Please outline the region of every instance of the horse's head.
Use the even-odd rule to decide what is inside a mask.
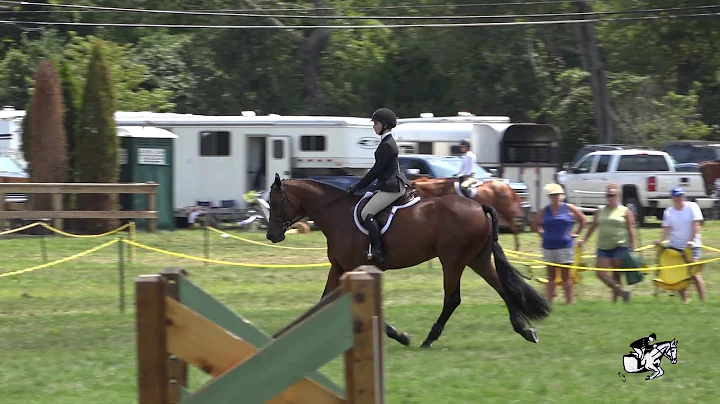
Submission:
[[[283,184],[278,174],[276,172],[275,180],[270,189],[270,213],[269,222],[266,235],[267,239],[274,243],[282,242],[285,238],[285,233],[290,227],[293,224],[303,217],[306,213],[295,197],[284,189]]]
[[[705,185],[706,195],[711,196],[714,190],[715,186],[715,182],[718,177],[720,177],[720,162],[708,161],[699,164],[701,174]]]
[[[670,343],[670,347],[667,353],[666,354],[670,360],[672,364],[676,364],[677,362],[677,349],[678,341],[674,338]]]

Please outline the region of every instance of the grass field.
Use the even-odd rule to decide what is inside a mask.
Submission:
[[[584,273],[578,303],[565,306],[561,289],[550,318],[536,324],[541,343],[530,344],[512,330],[501,298],[481,279],[468,269],[463,279],[463,301],[431,351],[417,348],[442,309],[442,276],[437,259],[433,263],[386,273],[384,284],[386,315],[390,322],[413,336],[413,345],[408,349],[386,338],[386,395],[388,403],[641,402],[714,402],[720,391],[720,352],[720,294],[719,264],[708,265],[703,272],[709,294],[708,302],[701,305],[693,288],[689,305],[681,305],[678,297],[665,294],[653,298],[652,274],[633,288],[633,300],[627,304],[609,302],[610,292],[590,273]],[[319,300],[326,277],[327,268],[294,269],[229,267],[184,260],[138,249],[135,261],[126,268],[127,307],[124,315],[118,311],[118,245],[58,266],[0,279],[0,384],[3,404],[54,403],[137,403],[133,281],[136,275],[156,272],[169,265],[187,268],[194,282],[271,334]],[[622,356],[630,351],[629,343],[654,331],[660,341],[678,338],[678,364],[663,360],[665,375],[655,381],[644,381],[645,374],[627,374],[622,381]],[[250,263],[308,263],[325,261],[324,251],[286,250],[261,246],[211,235],[211,258]],[[42,263],[39,239],[0,239],[0,274]],[[203,257],[203,230],[139,234],[138,241],[152,246]],[[49,261],[68,256],[111,239],[46,238]],[[323,234],[315,232],[309,235],[289,235],[283,246],[323,246]],[[720,247],[720,222],[714,221],[703,227],[703,239],[706,245]],[[321,368],[323,372],[342,385],[342,357]],[[526,232],[522,239],[524,251],[538,251],[538,236]],[[659,227],[642,230],[642,239],[646,244],[659,235]],[[191,390],[208,379],[198,371],[191,372]],[[243,233],[244,237],[264,242],[264,233]],[[503,233],[501,240],[506,249],[512,248],[511,236]],[[653,264],[650,252],[644,257]]]

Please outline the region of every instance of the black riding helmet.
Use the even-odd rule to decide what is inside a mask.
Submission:
[[[383,125],[384,128],[392,128],[396,127],[397,123],[397,118],[395,113],[391,110],[387,108],[380,108],[375,111],[372,116],[371,121],[380,121]]]
[[[459,141],[459,146],[463,146],[470,147],[470,141],[466,139]]]

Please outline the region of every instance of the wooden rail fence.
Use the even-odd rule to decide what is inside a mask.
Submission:
[[[0,220],[13,219],[52,219],[53,227],[63,229],[63,219],[148,219],[148,230],[152,232],[156,231],[158,214],[157,209],[157,191],[159,184],[151,182],[147,183],[0,183]],[[146,194],[148,199],[148,211],[64,211],[63,206],[64,194]],[[6,210],[5,194],[52,194],[52,211],[15,210]]]
[[[230,310],[189,280],[186,271],[172,267],[153,275],[142,275],[136,279],[136,308],[139,404],[194,403],[209,404],[239,402],[250,404],[256,403],[365,404],[384,402],[383,370],[383,319],[381,297],[381,271],[374,267],[363,266],[341,276],[341,286],[273,336],[269,336],[242,317]],[[343,352],[345,361],[345,391],[316,370]],[[187,364],[192,364],[213,377],[208,383],[193,392],[188,391]]]

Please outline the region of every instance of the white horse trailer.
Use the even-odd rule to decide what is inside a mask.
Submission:
[[[458,141],[465,139],[470,140],[472,150],[476,154],[478,163],[484,167],[497,169],[498,176],[525,183],[528,188],[531,211],[535,212],[547,203],[543,190],[544,185],[553,181],[559,165],[559,132],[551,125],[528,123],[511,123],[507,117],[458,116],[454,117],[411,118],[398,119],[398,126],[393,132],[402,153],[433,154],[456,154]]]
[[[270,188],[276,173],[283,179],[294,177],[299,178],[315,175],[363,175],[374,164],[374,151],[379,141],[372,128],[372,122],[366,118],[310,116],[205,116],[185,114],[118,112],[116,116],[117,126],[150,126],[165,129],[177,135],[174,157],[174,209],[197,205],[199,201],[212,201],[214,207],[220,201],[235,200],[240,207],[246,206],[242,196],[250,190],[262,191]]]

